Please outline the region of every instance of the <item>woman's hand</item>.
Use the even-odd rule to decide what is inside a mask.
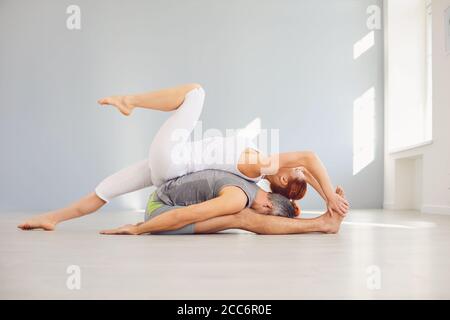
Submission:
[[[330,198],[328,198],[327,204],[327,208],[329,212],[333,213],[334,212],[338,213],[340,215],[345,217],[347,213],[349,208],[349,204],[347,200],[335,192]]]
[[[137,227],[138,225],[127,224],[127,225],[114,229],[104,230],[100,232],[100,234],[111,235],[138,235]]]

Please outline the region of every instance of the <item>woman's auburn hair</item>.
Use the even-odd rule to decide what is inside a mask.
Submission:
[[[281,187],[272,183],[270,185],[272,192],[282,195],[290,200],[295,210],[297,217],[300,213],[300,209],[298,205],[293,201],[302,199],[305,195],[307,190],[307,184],[305,180],[296,178],[289,181],[285,187]]]

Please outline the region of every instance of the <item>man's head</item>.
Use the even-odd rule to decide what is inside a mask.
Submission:
[[[269,193],[264,191],[260,189],[251,207],[253,209],[259,213],[263,214],[287,217],[292,218],[296,216],[296,208],[294,204],[290,200],[283,196],[279,194],[275,193]]]

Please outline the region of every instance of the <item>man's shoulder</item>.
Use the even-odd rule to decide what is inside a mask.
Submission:
[[[212,169],[209,169],[198,172],[199,174],[203,173],[203,175],[208,177],[216,181],[224,181],[222,180],[228,181],[232,181],[239,182],[243,184],[251,184],[253,183],[249,181],[240,176],[230,172],[223,170]]]
[[[218,172],[214,181],[217,187],[220,187],[226,185],[234,185],[241,188],[245,188],[249,190],[258,189],[258,187],[255,183],[235,174],[223,171],[224,172]]]
[[[172,187],[185,184],[190,183],[197,181],[208,181],[208,184],[218,186],[225,184],[235,184],[243,186],[243,185],[247,186],[251,188],[253,186],[257,187],[256,184],[241,177],[233,173],[228,172],[223,170],[213,169],[204,170],[184,175],[171,180],[166,183],[166,187]]]
[[[175,178],[176,180],[203,179],[207,178],[210,179],[218,179],[226,177],[235,178],[240,178],[240,177],[232,173],[223,170],[211,169],[207,169],[203,170],[191,173]]]
[[[193,187],[197,188],[206,186],[209,187],[215,182],[219,181],[222,178],[221,173],[215,171],[219,170],[205,170],[186,174],[172,179],[163,184],[163,189],[167,190],[181,187],[185,188],[187,186]]]

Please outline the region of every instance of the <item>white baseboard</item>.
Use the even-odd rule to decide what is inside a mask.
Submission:
[[[421,207],[421,213],[429,214],[433,214],[450,215],[450,206],[443,206],[429,205],[425,205]],[[387,202],[383,203],[383,209],[388,210],[400,210],[398,211],[407,210],[416,210],[418,209],[413,209],[399,208],[393,203],[385,203]]]
[[[423,213],[449,215],[450,215],[450,206],[439,206],[427,205],[423,205],[421,211]]]

